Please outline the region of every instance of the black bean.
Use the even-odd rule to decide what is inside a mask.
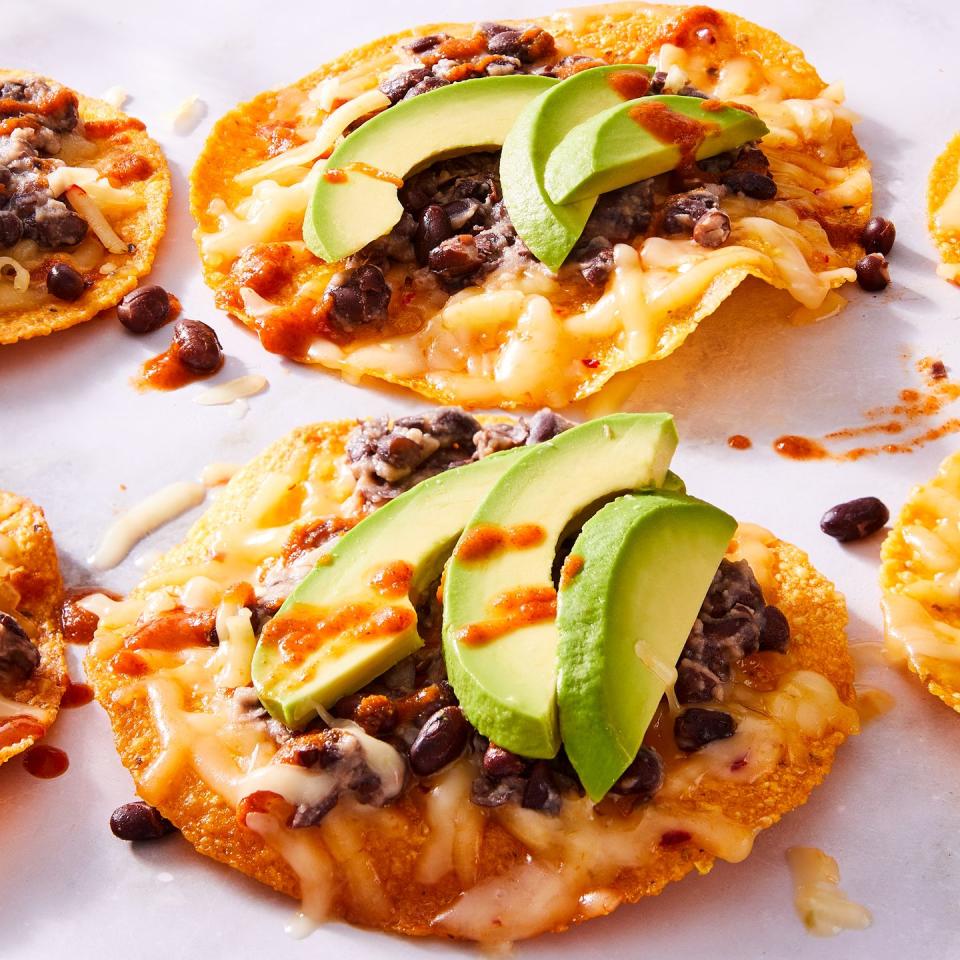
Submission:
[[[518,776],[510,776],[500,779],[482,775],[474,779],[471,788],[471,802],[481,807],[495,807],[503,805],[512,800],[522,798],[527,782]]]
[[[674,724],[674,734],[677,745],[683,752],[694,752],[713,741],[731,737],[735,731],[735,723],[731,715],[722,711],[693,707],[677,717]]]
[[[126,295],[117,307],[117,316],[121,323],[132,333],[143,334],[156,330],[166,322],[170,313],[170,300],[166,291],[158,285],[148,285],[136,289]]]
[[[442,446],[454,444],[464,447],[472,445],[473,437],[481,428],[479,421],[474,417],[461,409],[453,407],[439,409],[433,417],[427,431],[441,441]]]
[[[866,224],[861,235],[861,242],[867,253],[877,253],[885,255],[890,252],[895,241],[896,235],[896,228],[892,221],[882,217],[874,217]]]
[[[447,213],[443,207],[432,203],[421,212],[414,237],[414,245],[418,263],[426,266],[430,252],[445,240],[449,239],[454,233]]]
[[[656,71],[651,79],[650,86],[648,90],[648,95],[657,95],[662,94],[667,77],[667,73],[664,71]]]
[[[698,222],[709,212],[717,208],[718,198],[708,190],[695,190],[690,192],[670,197],[665,203],[662,209],[662,231],[669,235],[683,233],[691,233]]]
[[[406,100],[411,99],[421,94],[426,93],[444,86],[448,85],[449,81],[440,78],[433,75],[429,75],[409,89],[405,94],[402,99]]]
[[[470,732],[470,728],[460,708],[455,706],[447,706],[436,712],[429,718],[419,732],[410,749],[409,755],[411,768],[417,776],[430,776],[458,758],[463,751]]]
[[[23,234],[23,224],[19,216],[13,210],[0,210],[0,247],[9,247],[14,245],[19,242]]]
[[[384,80],[379,85],[379,90],[388,97],[392,104],[398,103],[411,88],[431,75],[429,68],[417,68]]]
[[[483,753],[482,766],[484,773],[493,778],[500,778],[519,775],[524,771],[526,764],[523,758],[491,742]]]
[[[110,828],[114,835],[120,839],[131,842],[153,840],[175,831],[175,827],[154,808],[143,801],[135,801],[116,808],[110,816]]]
[[[655,749],[645,746],[641,746],[635,758],[610,790],[616,794],[632,796],[643,802],[650,800],[662,786],[664,781],[664,765],[661,757]]]
[[[723,176],[722,181],[725,186],[733,192],[740,193],[752,198],[762,200],[771,200],[777,195],[777,187],[775,182],[770,176],[750,170],[732,170]]]
[[[487,44],[489,53],[514,57],[525,63],[530,63],[554,54],[556,49],[552,35],[535,26],[524,30],[508,29],[500,31],[489,37]]]
[[[592,286],[601,287],[605,285],[614,268],[614,257],[613,246],[606,237],[600,236],[589,241],[579,254],[578,259],[580,271],[585,280]]]
[[[571,421],[557,414],[548,408],[543,408],[530,418],[529,425],[529,431],[526,441],[527,446],[551,440],[574,425]]]
[[[208,325],[200,321],[183,319],[175,324],[172,339],[180,360],[187,368],[196,373],[211,373],[219,369],[223,361],[222,347],[215,331]]]
[[[731,230],[730,220],[727,214],[720,210],[712,210],[704,214],[695,224],[692,235],[693,240],[700,245],[709,248],[718,248],[729,238]]]
[[[57,262],[48,271],[46,281],[47,290],[53,296],[65,301],[70,302],[77,300],[82,296],[86,287],[84,280],[81,274],[69,264],[65,262]]]
[[[559,790],[554,782],[552,772],[548,763],[544,761],[536,761],[532,768],[523,793],[521,804],[524,808],[542,811],[551,814],[555,814],[559,812],[562,800]]]
[[[855,268],[858,283],[863,290],[870,292],[880,292],[889,285],[890,279],[887,261],[882,253],[870,253],[858,261]]]
[[[415,38],[404,45],[410,53],[420,54],[439,46],[447,36],[446,34],[431,34]]]
[[[764,615],[764,625],[761,631],[759,646],[759,650],[781,653],[786,653],[789,645],[790,635],[790,628],[788,620],[778,607],[770,605],[765,608]]]
[[[40,662],[39,650],[14,617],[0,611],[0,679],[8,683],[20,683],[28,679],[36,670]]]
[[[327,287],[324,297],[324,304],[329,311],[330,317],[347,330],[357,326],[386,319],[392,291],[379,267],[367,264],[350,271],[344,271],[336,275]]]
[[[49,201],[33,220],[32,230],[38,243],[42,246],[54,248],[77,245],[84,238],[88,230],[88,224],[81,216],[57,201]]]
[[[303,805],[299,806],[290,822],[290,826],[295,829],[314,826],[320,823],[327,814],[337,805],[339,798],[339,793],[335,790],[318,803],[311,806]]]
[[[851,500],[831,507],[821,518],[820,527],[824,533],[842,542],[860,540],[880,530],[889,521],[889,510],[883,502],[875,497],[864,497]]]
[[[428,262],[430,269],[443,279],[452,282],[459,280],[476,270],[483,262],[483,258],[473,237],[469,235],[459,235],[444,241],[430,252]]]
[[[393,467],[411,467],[417,465],[424,459],[425,450],[419,443],[401,434],[388,434],[377,443],[376,457]]]
[[[481,33],[488,37],[512,30],[512,28],[500,23],[492,22],[483,22],[478,25],[477,30]]]
[[[480,211],[480,203],[476,200],[467,198],[451,200],[442,207],[445,212],[452,230],[448,237],[455,231],[462,232],[474,219]]]

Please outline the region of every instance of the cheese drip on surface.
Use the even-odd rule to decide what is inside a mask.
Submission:
[[[557,818],[511,804],[495,809],[479,808],[468,800],[477,765],[464,757],[405,795],[403,804],[374,809],[356,804],[347,793],[316,828],[293,830],[269,813],[251,809],[245,824],[282,857],[299,881],[304,903],[291,931],[300,935],[334,914],[336,891],[350,889],[352,904],[371,924],[390,916],[391,904],[365,848],[371,836],[417,844],[412,880],[429,885],[448,884],[453,876],[463,893],[440,909],[433,921],[436,931],[497,943],[534,934],[572,916],[595,916],[611,910],[621,899],[614,887],[618,873],[657,858],[665,837],[685,837],[695,864],[705,870],[711,856],[737,863],[750,853],[756,831],[717,811],[689,811],[690,797],[704,781],[757,782],[811,739],[834,729],[853,732],[857,717],[822,676],[808,671],[787,672],[773,689],[760,693],[734,680],[723,708],[736,713],[737,733],[690,756],[668,759],[666,785],[654,800],[626,816],[600,815],[587,799],[568,794]],[[180,568],[160,566],[136,597],[119,603],[95,594],[82,602],[102,618],[89,655],[108,662],[138,624],[177,607],[215,610],[219,646],[172,651],[137,649],[152,672],[121,685],[114,694],[122,703],[145,697],[157,741],[147,769],[136,776],[141,795],[162,807],[186,771],[192,771],[230,808],[257,791],[273,792],[296,806],[321,802],[332,787],[327,773],[275,762],[276,747],[263,722],[239,715],[233,689],[248,682],[252,635],[248,612],[240,607],[237,581],[253,584],[259,593],[279,574],[277,555],[297,525],[337,514],[352,492],[332,458],[320,458],[309,467],[297,461],[265,475],[242,517],[216,531],[213,560]],[[502,876],[478,881],[478,851],[491,821],[510,833],[537,857],[518,864]],[[331,720],[361,738],[369,759],[390,791],[398,791],[406,776],[405,762],[391,746],[368,736],[347,721]],[[737,543],[761,569],[771,569],[769,532],[743,525]],[[404,805],[414,804],[420,815],[412,840]]]
[[[786,853],[794,884],[794,902],[797,913],[810,933],[816,936],[833,936],[845,930],[864,930],[872,924],[872,914],[867,908],[850,900],[839,887],[840,876],[837,862],[821,850],[810,847],[792,847]]]

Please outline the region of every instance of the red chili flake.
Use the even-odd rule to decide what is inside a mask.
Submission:
[[[402,302],[404,306],[408,305],[416,299],[416,294],[413,290],[405,292],[402,296]]]
[[[943,361],[937,360],[930,365],[930,376],[936,380],[947,378],[947,371]]]
[[[583,358],[581,361],[584,366],[591,369],[597,369],[600,365],[600,361],[595,358]]]
[[[744,755],[734,760],[730,767],[731,772],[736,772],[747,766],[747,756]]]
[[[665,847],[683,844],[693,838],[689,832],[681,830],[670,830],[663,834],[660,841],[660,845]]]

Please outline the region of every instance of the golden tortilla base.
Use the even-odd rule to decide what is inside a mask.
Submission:
[[[217,231],[217,217],[209,211],[210,201],[219,196],[232,209],[246,193],[234,181],[235,175],[267,159],[266,144],[255,133],[268,119],[284,89],[267,91],[233,109],[216,123],[191,175],[191,210],[202,232]],[[599,49],[611,62],[644,62],[669,37],[691,7],[617,4],[571,12],[569,19],[546,17],[525,19],[522,24],[539,24],[559,39],[573,40],[580,49]],[[699,298],[672,314],[652,353],[637,362],[604,341],[590,355],[600,363],[564,402],[574,402],[594,394],[617,373],[669,355],[681,345],[703,318],[710,315],[750,275],[782,289],[781,277],[746,262],[719,273]],[[784,71],[784,94],[790,98],[813,98],[823,90],[824,83],[799,49],[772,32],[734,15],[720,13],[739,53],[748,53],[761,63]],[[390,35],[347,53],[285,89],[310,91],[323,79],[384,57],[399,43],[416,35],[454,30],[461,24],[435,24]],[[871,213],[869,201],[857,208],[838,207],[822,218],[834,248],[845,265],[852,267],[863,254],[858,238]],[[368,368],[362,373],[405,387],[438,402],[471,405],[471,401],[429,375],[399,375],[386,369]],[[217,262],[201,253],[205,280],[219,297],[229,296],[229,264]],[[314,260],[296,270],[288,287],[293,290],[309,282],[315,285],[340,268]],[[871,165],[851,132],[838,146],[850,177]],[[505,397],[496,404],[507,409],[519,406],[562,405],[557,397],[520,397]],[[230,307],[231,314],[256,331],[258,320],[238,307]],[[277,241],[302,240],[300,223],[295,225]],[[270,298],[279,308],[289,306],[296,298],[290,293]],[[806,145],[801,148],[817,159],[816,146]],[[314,361],[338,370],[338,361]]]
[[[8,492],[0,491],[0,534],[10,538],[18,547],[20,563],[9,575],[9,579],[21,595],[18,611],[29,617],[38,627],[38,634],[34,639],[41,653],[41,662],[38,669],[28,681],[17,688],[0,691],[9,698],[49,712],[48,728],[55,718],[67,683],[67,671],[62,634],[60,630],[60,609],[62,601],[62,586],[54,541],[41,509],[29,501]],[[0,764],[30,747],[40,737],[28,736],[17,742],[0,748]]]
[[[99,149],[96,155],[84,161],[84,165],[105,170],[113,160],[130,153],[143,156],[154,170],[146,179],[129,183],[125,186],[141,198],[143,204],[122,215],[109,217],[111,225],[125,242],[134,244],[136,248],[132,254],[112,258],[119,266],[114,273],[100,277],[78,300],[71,303],[55,300],[32,308],[0,313],[0,345],[49,334],[90,320],[103,310],[113,307],[150,272],[159,242],[166,228],[168,202],[171,190],[169,170],[160,147],[144,130],[130,129],[115,135],[119,140],[108,137],[96,140]],[[84,122],[123,121],[128,116],[103,101],[78,95],[80,116]],[[37,75],[28,71],[0,70],[0,81]],[[50,251],[51,257],[62,257],[69,260],[69,251]]]
[[[437,935],[430,921],[450,905],[463,890],[454,873],[436,885],[426,886],[415,879],[416,861],[430,828],[408,795],[381,814],[392,819],[388,830],[375,810],[365,815],[362,844],[390,910],[374,919],[364,902],[341,881],[335,899],[335,912],[349,922],[415,936]],[[854,703],[853,668],[844,633],[847,616],[843,598],[810,564],[805,553],[779,540],[774,546],[776,594],[766,599],[779,605],[791,623],[796,668],[815,670],[831,680],[845,704]],[[290,896],[299,896],[299,882],[282,858],[254,833],[238,824],[234,809],[216,795],[189,768],[174,781],[159,808],[201,853],[227,864]],[[682,801],[682,809],[708,816],[715,811],[749,828],[765,828],[804,802],[829,771],[844,734],[837,730],[817,739],[803,740],[803,757],[785,758],[771,775],[752,784],[704,781]],[[150,572],[151,577],[207,558],[214,533],[224,524],[240,519],[267,472],[278,470],[302,477],[305,459],[339,456],[353,421],[302,427],[279,441],[238,473],[182,543],[162,558]],[[111,672],[106,661],[87,657],[87,675],[110,718],[121,759],[136,781],[160,753],[157,734],[145,698],[112,697],[128,680]],[[694,869],[705,874],[715,860],[709,853],[684,846],[659,848],[655,857],[641,868],[624,870],[607,886],[629,903],[654,894]],[[526,857],[527,849],[501,826],[489,822],[478,852],[480,880],[496,875]],[[558,930],[586,918],[572,914],[554,926]]]
[[[956,133],[935,161],[930,173],[928,184],[928,228],[931,236],[939,251],[944,264],[960,264],[960,231],[940,229],[935,220],[935,214],[960,178],[960,133]],[[960,272],[956,281],[960,283]]]

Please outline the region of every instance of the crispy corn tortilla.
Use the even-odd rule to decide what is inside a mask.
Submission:
[[[80,118],[87,124],[103,125],[89,127],[91,149],[74,137],[64,151],[71,165],[95,168],[104,178],[113,175],[125,158],[142,158],[151,171],[145,178],[117,184],[132,195],[129,202],[106,213],[108,221],[123,241],[135,245],[134,253],[110,254],[91,231],[75,249],[46,250],[24,240],[13,248],[0,250],[0,255],[17,255],[21,249],[32,248],[22,262],[31,271],[31,283],[27,303],[0,308],[0,345],[47,334],[79,324],[112,307],[150,271],[160,239],[165,231],[171,186],[168,168],[160,146],[147,134],[141,123],[103,101],[78,94]],[[69,262],[94,283],[79,299],[69,304],[46,293],[45,282],[48,263],[58,260]],[[0,70],[0,81],[38,76],[27,71]],[[0,284],[10,286],[10,277],[2,276]],[[102,267],[113,272],[100,273]]]
[[[888,653],[896,660],[904,662],[934,695],[960,713],[960,604],[955,585],[960,563],[960,544],[952,533],[960,516],[960,452],[944,459],[934,478],[912,490],[882,548],[881,584]]]
[[[862,254],[858,239],[872,204],[869,162],[858,145],[837,87],[827,88],[800,51],[771,32],[735,16],[707,9],[622,3],[525,21],[548,29],[563,47],[596,54],[611,62],[645,62],[659,51],[666,59],[686,56],[692,82],[711,93],[718,87],[714,61],[736,59],[737,67],[721,75],[723,96],[757,109],[772,131],[762,142],[782,198],[766,204],[734,197],[724,205],[733,219],[733,235],[724,247],[709,252],[690,243],[667,245],[673,256],[696,255],[695,269],[662,297],[662,277],[675,280],[678,273],[653,267],[654,249],[637,241],[640,259],[623,244],[619,280],[608,283],[607,292],[619,292],[616,318],[590,310],[582,287],[565,278],[556,283],[545,275],[503,281],[494,299],[465,298],[490,286],[470,288],[442,307],[395,294],[388,325],[351,344],[338,345],[314,334],[327,281],[343,264],[324,264],[302,247],[301,219],[307,196],[295,200],[306,165],[252,185],[234,179],[277,153],[270,140],[299,124],[296,104],[309,103],[308,136],[324,114],[315,112],[328,83],[343,83],[343,97],[368,89],[398,60],[398,45],[416,35],[443,32],[468,37],[470,25],[434,24],[384,38],[344,55],[288,87],[266,92],[231,111],[216,124],[191,177],[191,203],[206,281],[215,292],[218,305],[257,331],[266,349],[339,370],[348,378],[365,374],[404,386],[438,401],[507,407],[566,404],[594,393],[616,373],[668,355],[750,275],[792,292],[813,319],[837,312],[838,301],[831,289],[853,279],[851,268]],[[264,184],[286,203],[272,225],[254,228],[233,216]],[[716,42],[697,39],[700,24],[705,24]],[[503,290],[524,292],[519,300]],[[258,201],[259,220],[268,217]],[[541,292],[553,309],[545,310]]]
[[[955,215],[946,222],[938,215],[948,198],[960,191],[960,133],[957,133],[950,141],[934,163],[930,173],[928,185],[928,225],[931,236],[940,253],[942,264],[938,269],[938,275],[954,283],[960,284],[960,216]],[[954,199],[952,205],[960,207],[960,201]]]
[[[24,683],[6,689],[0,683],[0,692],[7,702],[5,711],[0,713],[0,733],[4,726],[4,712],[16,715],[15,703],[25,705],[23,716],[28,716],[46,730],[54,721],[67,680],[64,644],[59,624],[62,586],[54,542],[41,509],[29,501],[8,492],[0,491],[0,610],[15,616],[39,649],[42,659],[37,671]],[[32,734],[0,748],[0,764],[30,747],[41,736]]]
[[[693,870],[708,872],[719,848],[734,861],[746,855],[754,835],[803,802],[828,773],[838,745],[857,728],[852,664],[843,634],[847,618],[843,597],[811,567],[805,553],[769,536],[763,557],[766,599],[779,605],[793,625],[792,651],[787,658],[760,654],[745,663],[743,679],[758,691],[770,688],[776,670],[816,670],[829,692],[833,713],[814,731],[789,728],[787,743],[754,782],[689,775],[692,786],[648,815],[633,813],[624,828],[656,832],[644,856],[598,876],[571,876],[556,863],[593,855],[585,852],[561,857],[554,845],[579,842],[589,851],[598,822],[587,801],[567,800],[558,818],[518,809],[485,811],[469,803],[470,762],[461,760],[427,783],[459,792],[459,801],[435,810],[424,787],[407,790],[396,803],[381,809],[353,808],[343,802],[317,827],[285,833],[309,847],[289,854],[297,864],[335,861],[336,869],[327,914],[361,925],[412,935],[440,935],[471,939],[518,939],[612,911],[617,905],[651,895]],[[185,702],[196,710],[209,702],[198,673],[172,659],[163,662],[179,673],[168,673],[152,658],[155,671],[140,679],[117,675],[110,663],[135,625],[118,612],[98,633],[87,660],[87,674],[111,720],[117,748],[141,795],[173,821],[197,850],[308,904],[318,896],[277,851],[283,841],[264,843],[259,834],[239,824],[235,809],[169,743],[180,723],[175,709],[163,737],[157,729],[156,704],[170,701],[169,677],[189,675],[192,689]],[[305,523],[318,515],[304,508],[304,497],[326,496],[326,512],[349,496],[335,464],[352,423],[303,427],[280,441],[238,473],[182,543],[162,558],[131,597],[142,602],[165,584],[182,585],[188,577],[211,575],[212,544],[219,543],[217,560],[231,563],[222,546],[249,522],[251,509],[274,525]],[[525,918],[502,916],[500,927],[477,927],[452,911],[466,890],[506,889],[515,883],[529,894],[517,895]],[[216,741],[193,745],[208,775],[225,764],[214,748],[226,740],[218,733]],[[261,494],[280,475],[283,495],[269,508]],[[534,888],[550,902],[533,907]],[[187,724],[201,738],[204,720]],[[444,870],[442,853],[448,843],[453,845]],[[424,860],[435,864],[425,883]],[[694,839],[683,843],[683,828],[694,832]],[[454,838],[442,824],[456,821]],[[168,679],[149,687],[161,675]]]

